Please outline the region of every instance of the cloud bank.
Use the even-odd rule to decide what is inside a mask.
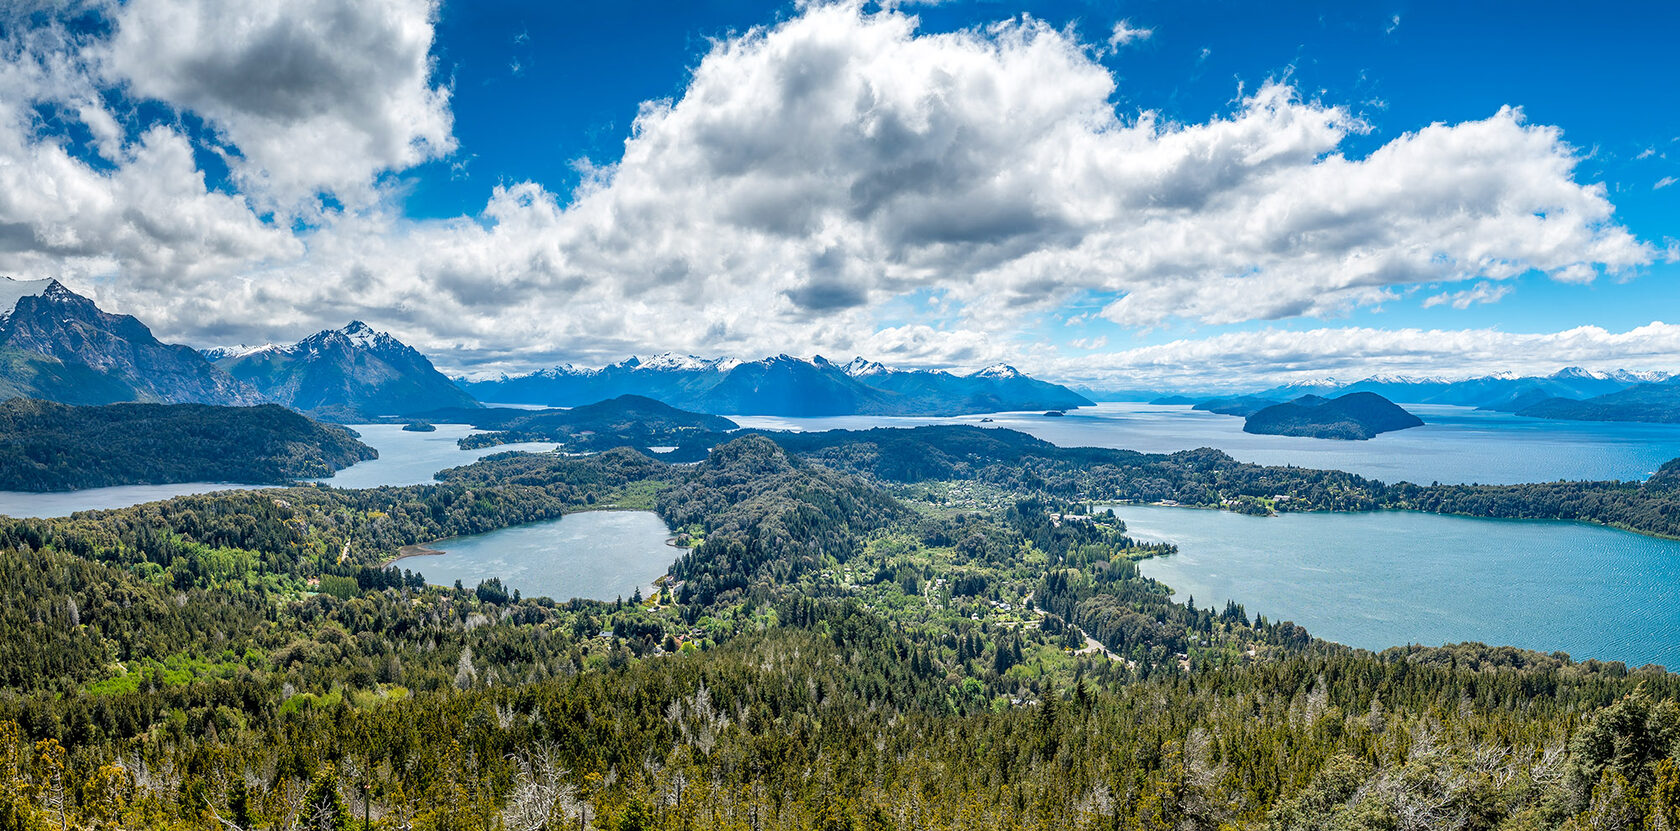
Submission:
[[[358,316],[377,321],[454,366],[602,362],[632,351],[673,349],[707,354],[862,353],[899,363],[970,364],[1023,357],[1006,334],[1075,300],[1099,299],[1101,317],[1127,327],[1325,317],[1392,300],[1411,285],[1468,283],[1431,301],[1459,306],[1498,299],[1511,278],[1534,270],[1568,282],[1631,272],[1657,254],[1618,225],[1603,186],[1575,180],[1582,155],[1559,132],[1508,107],[1476,122],[1428,125],[1354,159],[1341,147],[1369,127],[1340,107],[1308,98],[1286,83],[1271,82],[1200,124],[1114,110],[1116,82],[1095,45],[1026,17],[955,33],[922,33],[914,16],[847,3],[807,5],[791,19],[716,42],[676,99],[644,102],[619,160],[581,161],[587,175],[575,193],[559,194],[534,181],[497,186],[479,215],[424,223],[405,219],[383,177],[454,152],[448,87],[430,61],[435,6],[414,0],[227,4],[195,0],[136,0],[108,8],[109,33],[79,36],[56,24],[13,37],[0,73],[0,273],[68,277],[169,335],[195,342],[276,340]],[[206,124],[236,188],[216,189],[196,167],[191,130],[164,121],[137,132],[114,99],[156,102]],[[57,107],[99,140],[91,154],[37,129],[40,107]],[[884,317],[883,302],[928,297],[928,309]],[[1136,367],[1139,354],[1113,353],[1112,368]],[[1061,359],[1042,351],[1026,355],[1050,370]]]
[[[1250,390],[1285,382],[1333,377],[1350,382],[1375,374],[1463,378],[1506,372],[1528,375],[1548,374],[1570,365],[1599,369],[1662,369],[1670,371],[1680,362],[1680,326],[1659,321],[1618,333],[1591,325],[1551,333],[1513,333],[1490,329],[1384,329],[1365,327],[1329,327],[1300,331],[1271,328],[1185,340],[1052,362],[1060,376],[1105,389],[1167,388],[1206,389],[1221,387]]]

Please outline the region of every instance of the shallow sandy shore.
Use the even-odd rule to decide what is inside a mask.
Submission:
[[[441,555],[447,552],[429,547],[431,543],[426,544],[417,544],[404,546],[399,549],[396,556],[386,562],[386,566],[393,565],[402,560],[415,557]]]

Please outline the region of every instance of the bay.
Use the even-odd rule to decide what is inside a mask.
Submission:
[[[1477,519],[1406,512],[1284,514],[1267,518],[1190,508],[1113,505],[1135,538],[1176,543],[1179,553],[1140,562],[1141,573],[1173,587],[1180,603],[1192,597],[1199,608],[1222,607],[1231,599],[1272,621],[1291,620],[1321,638],[1372,650],[1413,643],[1431,645],[1467,641],[1512,645],[1544,652],[1565,651],[1578,660],[1593,658],[1680,668],[1680,542],[1578,523]]]

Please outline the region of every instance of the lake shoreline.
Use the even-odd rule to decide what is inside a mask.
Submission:
[[[431,547],[445,540],[435,540],[428,543],[406,545],[399,548],[395,556],[383,563],[383,567],[391,567],[404,560],[413,558],[444,555],[446,551]]]
[[[686,552],[673,544],[674,533],[656,513],[647,510],[618,508],[568,512],[556,517],[491,530],[400,546],[384,567],[402,569],[398,563],[413,558],[431,558],[408,566],[429,584],[446,587],[457,584],[470,588],[492,578],[499,579],[509,592],[517,590],[527,597],[548,597],[560,603],[575,597],[606,602],[629,597],[638,590],[646,597],[656,590],[657,580],[668,575],[674,562]]]
[[[411,544],[400,547],[395,555],[380,563],[380,567],[391,567],[404,560],[423,557],[443,555],[449,553],[446,549],[437,547],[459,537],[445,537],[422,543]],[[567,512],[554,519],[585,513],[630,513],[643,512],[647,509],[607,506]],[[672,534],[664,541],[666,546],[683,551],[692,551],[692,546],[686,547],[678,544],[676,535]],[[520,525],[511,525],[505,528],[515,528]],[[521,523],[521,526],[535,523]],[[535,522],[544,522],[549,520],[538,520]]]

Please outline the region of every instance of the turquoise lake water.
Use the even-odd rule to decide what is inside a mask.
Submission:
[[[509,590],[517,588],[524,596],[546,596],[560,601],[578,597],[609,601],[619,598],[629,599],[638,588],[647,596],[655,579],[663,575],[683,551],[666,543],[672,534],[658,515],[644,511],[592,511],[566,515],[559,519],[444,540],[430,545],[444,554],[405,558],[395,565],[421,573],[429,583],[448,586],[458,580],[468,589],[491,577],[500,577]]]
[[[1665,462],[1680,456],[1680,425],[1668,425],[1542,420],[1451,406],[1405,405],[1427,423],[1422,427],[1382,434],[1366,442],[1243,434],[1243,419],[1191,410],[1188,406],[1107,403],[1071,411],[1056,419],[1037,413],[1012,413],[945,418],[851,417],[801,418],[730,416],[744,427],[805,431],[957,423],[1019,430],[1061,446],[1109,447],[1163,453],[1208,446],[1223,450],[1239,460],[1265,464],[1342,470],[1385,481],[1501,484],[1572,479],[1643,479]]]
[[[1411,643],[1433,645],[1465,641],[1507,644],[1546,652],[1565,651],[1577,659],[1621,660],[1634,667],[1652,662],[1680,670],[1680,543],[1576,523],[1474,519],[1402,512],[1350,514],[1308,513],[1261,517],[1198,509],[1123,505],[1113,507],[1136,538],[1177,543],[1180,553],[1141,562],[1141,572],[1174,588],[1179,602],[1193,597],[1198,607],[1223,607],[1228,598],[1271,620],[1293,620],[1321,638],[1373,650]]]

